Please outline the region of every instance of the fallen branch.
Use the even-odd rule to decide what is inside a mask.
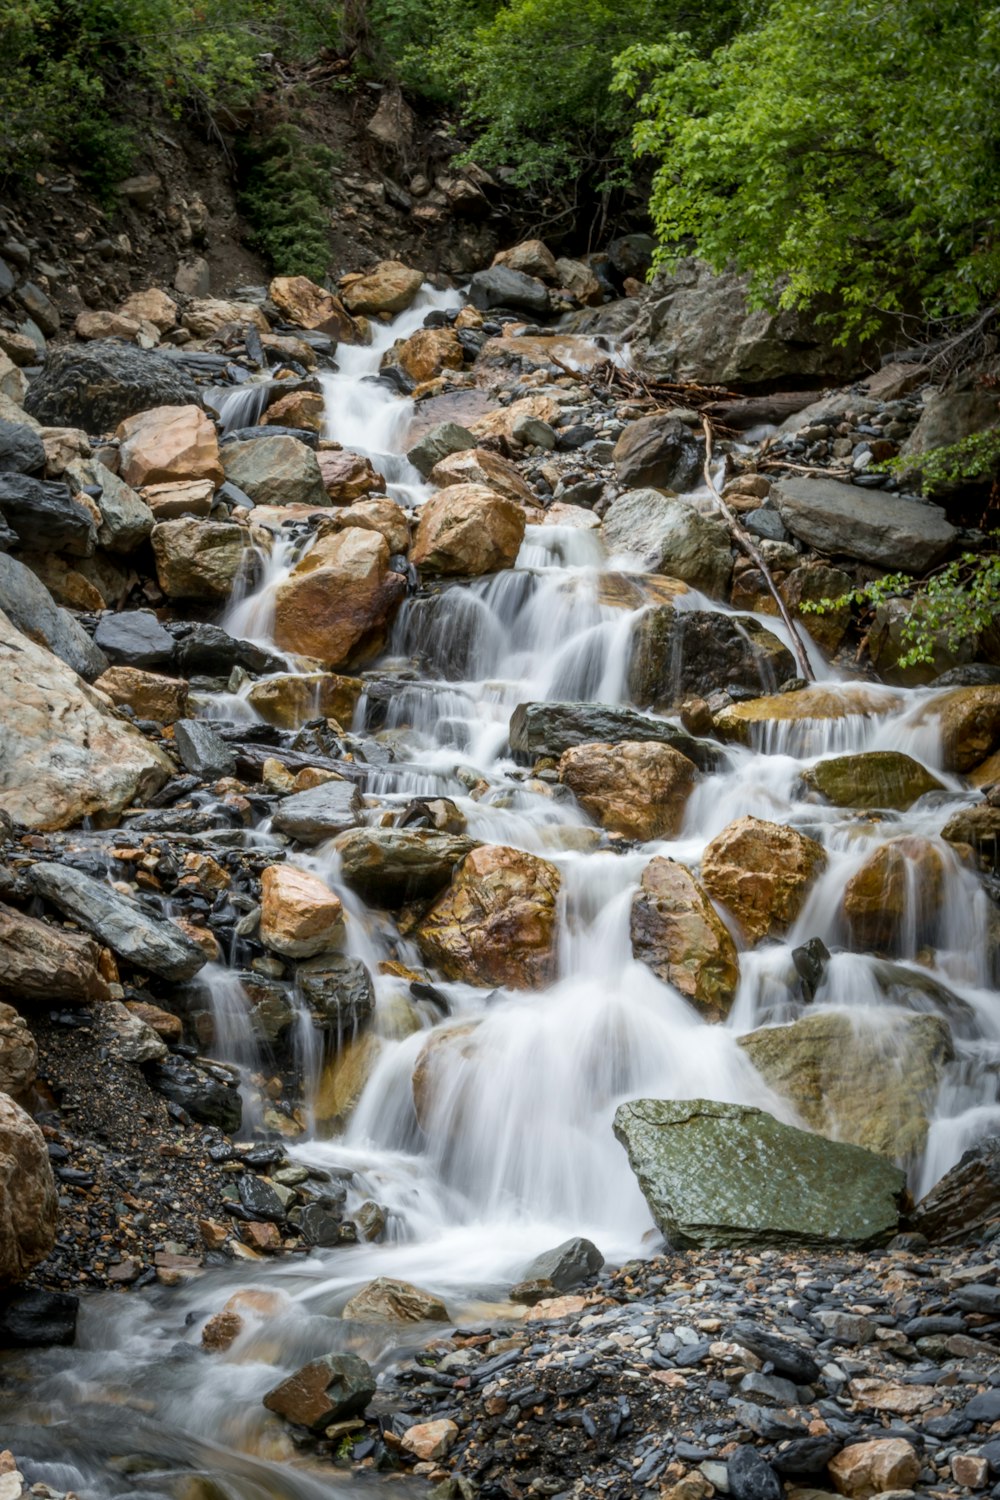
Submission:
[[[810,665],[807,653],[794,621],[767,565],[750,535],[736,518],[716,486],[711,470],[714,431],[710,420],[703,412],[702,423],[705,441],[704,476],[709,489],[726,522],[734,541],[760,571],[777,606],[779,614],[789,632],[801,676],[808,682],[815,682],[815,676]]]

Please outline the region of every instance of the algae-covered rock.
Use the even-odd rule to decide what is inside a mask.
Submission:
[[[857,1146],[834,1142],[782,1123],[757,1108],[708,1100],[677,1101],[638,1099],[619,1105],[613,1124],[658,1226],[673,1246],[781,1248],[792,1246],[861,1246],[883,1243],[896,1231],[905,1174],[885,1159]]]
[[[874,751],[825,759],[803,772],[803,780],[835,806],[857,808],[888,808],[904,810],[926,793],[943,789],[943,784],[912,757],[894,751]]]

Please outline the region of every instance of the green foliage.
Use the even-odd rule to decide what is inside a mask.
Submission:
[[[324,146],[307,140],[300,129],[291,124],[283,124],[261,139],[251,139],[241,144],[237,157],[243,184],[239,204],[250,225],[252,240],[277,274],[302,275],[321,282],[327,273],[330,256],[330,210],[333,200],[331,170],[336,163],[334,153]]]
[[[634,45],[617,61],[615,88],[639,103],[634,148],[658,161],[651,206],[664,260],[694,249],[718,269],[731,264],[749,272],[757,304],[818,305],[837,298],[840,336],[873,331],[885,310],[968,315],[1000,288],[1000,238],[996,232],[1000,192],[1000,4],[995,0],[773,0],[760,19],[706,57],[690,35]]]
[[[903,474],[919,472],[922,490],[927,493],[965,483],[973,483],[994,479],[1000,474],[1000,427],[969,435],[953,444],[932,449],[920,454],[900,455],[874,467],[884,472]]]
[[[904,573],[888,575],[837,597],[801,603],[802,612],[823,614],[852,604],[870,612],[893,600],[909,600],[909,610],[901,625],[899,666],[903,668],[935,662],[935,649],[943,645],[950,651],[996,628],[1000,615],[1000,553],[996,549],[1000,533],[992,536],[993,550],[977,553],[966,553],[921,582]]]

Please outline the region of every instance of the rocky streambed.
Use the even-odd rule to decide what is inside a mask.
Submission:
[[[0,1379],[12,1418],[0,1492],[306,1494],[411,1473],[446,1495],[670,1494],[678,1500],[988,1490],[996,1481],[1000,1076],[996,880],[1000,679],[991,636],[963,641],[921,675],[900,666],[899,612],[880,619],[860,659],[849,610],[801,611],[889,568],[929,569],[978,540],[966,514],[925,503],[875,466],[973,414],[980,395],[922,385],[919,369],[892,364],[855,386],[772,402],[691,381],[658,398],[652,379],[677,331],[631,298],[611,302],[588,270],[529,242],[455,290],[390,261],[330,292],[294,277],[223,300],[136,293],[126,309],[89,314],[77,340],[5,372],[0,427],[3,872],[0,876],[0,1259]],[[703,473],[702,407],[726,421],[711,477],[752,535],[802,634],[811,682],[757,565],[736,550]],[[736,312],[733,348],[767,331]]]

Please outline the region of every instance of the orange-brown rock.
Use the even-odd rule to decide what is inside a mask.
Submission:
[[[192,516],[206,518],[210,513],[214,499],[215,485],[211,479],[201,479],[172,481],[144,486],[141,492],[143,499],[153,513],[156,520],[170,519],[182,516]]]
[[[502,437],[509,441],[513,440],[513,428],[519,417],[530,416],[551,424],[559,414],[559,407],[551,397],[538,394],[521,398],[507,406],[488,412],[468,425],[470,432],[481,441]]]
[[[921,713],[921,722],[933,718],[939,719],[943,754],[943,765],[946,770],[964,773],[971,771],[984,760],[1000,749],[1000,685],[953,688],[931,700]]]
[[[176,326],[178,306],[166,292],[157,288],[151,288],[133,293],[119,306],[119,313],[142,322],[151,323],[160,333],[165,332]]]
[[[675,837],[680,830],[686,803],[695,782],[696,770],[689,758],[664,743],[623,741],[615,744],[591,743],[566,749],[558,763],[559,780],[570,787],[583,809],[606,829],[637,841]]]
[[[331,502],[338,505],[346,505],[368,494],[385,491],[385,479],[365,457],[344,449],[321,449],[317,456],[323,483]]]
[[[321,717],[335,720],[345,728],[350,728],[355,708],[364,686],[361,679],[328,673],[290,674],[267,676],[253,685],[248,694],[248,702],[265,721],[279,728],[294,729],[309,720]]]
[[[464,363],[463,348],[455,333],[449,328],[420,329],[389,351],[384,362],[398,365],[412,381],[418,384],[432,379],[447,369],[460,370]]]
[[[183,1024],[179,1017],[151,1003],[139,1001],[126,1001],[126,1008],[143,1021],[167,1043],[179,1043],[183,1036]]]
[[[894,952],[915,943],[917,947],[932,940],[936,929],[945,873],[945,857],[937,843],[915,836],[905,836],[888,841],[875,850],[849,880],[844,890],[843,907],[853,943],[858,949]]]
[[[321,331],[337,338],[341,342],[354,343],[355,333],[351,318],[339,299],[304,276],[282,276],[273,278],[269,287],[270,299],[290,323],[304,329]]]
[[[334,534],[352,526],[377,532],[383,536],[387,543],[391,554],[404,554],[408,551],[410,537],[409,524],[402,508],[387,496],[377,496],[356,501],[349,506],[340,508],[322,518],[317,528],[319,536]]]
[[[467,449],[447,456],[435,465],[429,477],[430,483],[440,488],[461,484],[474,484],[483,486],[517,503],[529,506],[536,505],[536,497],[516,465],[497,454],[485,449]]]
[[[647,864],[631,908],[631,939],[634,956],[646,964],[664,982],[673,985],[712,1021],[724,1019],[733,1001],[739,981],[739,966],[735,943],[700,883],[686,867],[671,859],[656,857]]]
[[[190,405],[154,408],[126,419],[117,429],[120,446],[120,477],[134,487],[181,480],[202,479],[220,485],[224,477],[215,426],[199,406]]]
[[[88,310],[80,311],[75,320],[74,329],[77,337],[86,341],[114,338],[132,341],[137,339],[142,331],[142,323],[136,318],[106,310]],[[154,341],[158,336],[155,329],[150,331]]]
[[[138,718],[169,724],[187,715],[188,685],[186,681],[131,667],[119,665],[109,668],[94,684],[95,688],[106,693],[116,705],[131,707]]]
[[[456,1423],[449,1419],[438,1419],[427,1422],[414,1424],[404,1432],[401,1442],[402,1448],[420,1461],[427,1462],[441,1459],[450,1451],[459,1435],[459,1429]]]
[[[58,1203],[53,1174],[43,1133],[26,1112],[10,1097],[0,1093],[0,1287],[7,1287],[19,1281],[49,1253],[55,1243]]]
[[[423,506],[410,556],[412,562],[429,573],[473,577],[513,566],[523,538],[526,522],[524,510],[514,502],[480,485],[459,483],[436,493]]]
[[[250,1324],[268,1321],[289,1309],[289,1299],[284,1293],[246,1286],[231,1296],[220,1311],[209,1318],[202,1331],[201,1340],[203,1347],[210,1352],[221,1352],[229,1348],[235,1340]]]
[[[819,843],[789,827],[746,816],[729,825],[707,845],[701,860],[701,881],[711,897],[722,904],[737,921],[751,947],[765,937],[783,935],[800,912],[813,879],[826,865],[826,853]]]
[[[871,1496],[889,1491],[905,1491],[911,1488],[920,1475],[922,1462],[913,1446],[903,1438],[883,1438],[852,1444],[842,1449],[828,1464],[829,1472],[838,1491],[852,1500],[870,1500]]]
[[[577,260],[561,257],[556,260],[556,280],[559,287],[567,291],[581,303],[588,306],[600,306],[603,302],[603,292],[600,282],[587,265]]]
[[[420,290],[423,280],[422,273],[407,267],[398,261],[388,260],[379,263],[372,271],[364,275],[345,277],[342,282],[342,301],[351,314],[400,313],[410,306]]]
[[[376,651],[384,639],[385,631],[405,593],[405,578],[389,569],[390,553],[386,541],[379,533],[354,527],[319,540],[276,593],[274,637],[279,649],[313,657],[334,669]]]
[[[451,883],[416,928],[415,937],[426,962],[436,965],[446,977],[478,985],[505,985],[517,989],[535,989],[551,982],[557,974],[557,902],[561,878],[555,866],[531,854],[502,846],[483,846],[472,851],[459,866]]]
[[[212,522],[184,516],[154,524],[151,536],[159,586],[168,597],[208,600],[227,600],[247,561],[250,538],[248,529],[232,522]]]
[[[438,1297],[406,1281],[380,1276],[356,1292],[343,1308],[342,1316],[348,1320],[401,1323],[431,1321],[447,1322],[449,1316],[446,1306]]]
[[[258,306],[252,303],[214,298],[200,298],[188,303],[182,318],[183,326],[199,339],[211,339],[228,325],[243,329],[249,322],[263,334],[269,334],[270,326],[265,315]]]
[[[544,243],[537,238],[520,242],[511,248],[498,252],[494,257],[492,265],[501,265],[527,275],[549,280],[555,279],[557,269],[555,257]]]
[[[282,396],[269,406],[263,418],[263,425],[275,425],[318,432],[322,430],[325,406],[322,394],[310,391],[295,391]]]
[[[265,867],[261,879],[261,910],[259,936],[264,945],[285,957],[302,959],[337,950],[343,943],[345,932],[344,913],[340,900],[319,877],[287,864],[278,864]]]

